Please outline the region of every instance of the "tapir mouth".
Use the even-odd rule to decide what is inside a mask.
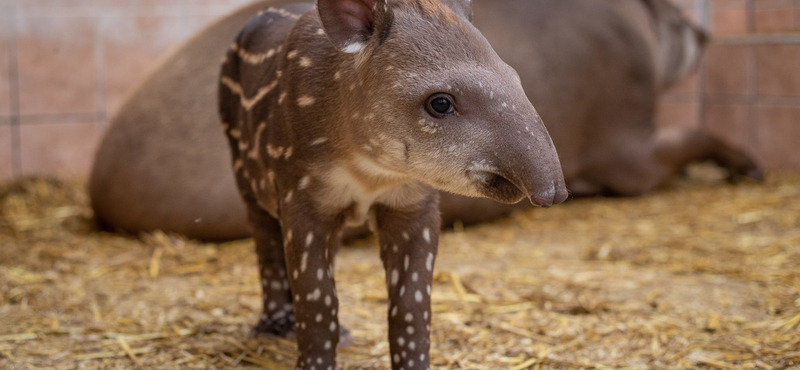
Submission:
[[[506,177],[495,173],[482,171],[480,172],[472,172],[471,175],[476,180],[476,185],[480,193],[486,197],[502,203],[510,204],[514,204],[519,202],[526,198],[526,194],[522,187],[517,185]]]
[[[481,194],[486,197],[502,203],[511,204],[517,203],[527,198],[533,205],[541,207],[548,208],[555,204],[559,204],[566,200],[568,194],[566,190],[562,191],[558,191],[555,185],[548,189],[527,189],[523,184],[508,177],[494,172],[484,171],[471,172],[472,178],[476,180],[476,185]]]

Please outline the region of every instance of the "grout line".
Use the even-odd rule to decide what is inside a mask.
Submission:
[[[757,46],[750,45],[748,48],[748,74],[750,75],[748,79],[748,103],[750,107],[748,120],[749,123],[747,133],[748,145],[755,153],[757,157],[761,157],[761,149],[758,144],[759,143],[758,136],[759,133],[757,129],[758,125],[758,120],[757,109],[759,101],[759,95],[758,86],[759,80],[758,69]]]
[[[712,43],[715,45],[769,45],[792,44],[796,44],[800,43],[800,33],[787,33],[785,34],[756,34],[718,37],[713,39]]]
[[[60,114],[56,113],[52,114],[40,114],[18,115],[17,118],[20,125],[50,124],[57,123],[55,124],[64,123],[77,123],[96,122],[97,117],[103,115],[104,113],[100,111],[92,113],[70,113]]]
[[[19,81],[17,39],[16,17],[12,17],[6,24],[8,29],[8,66],[10,105],[11,116],[10,117],[12,161],[12,177],[16,178],[22,175],[21,141],[20,120]]]
[[[747,0],[746,5],[746,11],[747,33],[756,33],[755,26],[755,0]]]
[[[95,70],[95,101],[97,111],[95,119],[97,128],[102,132],[106,125],[107,110],[106,99],[106,75],[105,54],[103,38],[103,18],[98,16],[95,20],[94,48]]]

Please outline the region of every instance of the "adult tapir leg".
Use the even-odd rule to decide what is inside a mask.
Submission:
[[[683,171],[688,164],[696,161],[711,160],[728,170],[730,180],[742,177],[760,179],[764,176],[758,164],[743,151],[720,140],[701,128],[661,128],[654,131],[648,140],[630,140],[625,145],[609,146],[608,152],[602,157],[605,163],[592,165],[590,170],[567,183],[591,184],[607,195],[635,196],[651,192],[664,183],[671,177]],[[577,188],[570,188],[578,195],[595,195],[583,193]]]

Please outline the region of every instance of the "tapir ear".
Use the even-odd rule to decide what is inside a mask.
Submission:
[[[382,41],[388,34],[393,21],[393,13],[386,0],[317,0],[317,7],[322,26],[331,41],[336,47],[345,52],[352,53],[358,52],[366,47],[371,38],[376,37]]]
[[[450,8],[453,12],[467,20],[467,21],[472,22],[473,18],[472,4],[472,0],[439,0],[443,3]],[[488,0],[486,1],[492,1]]]

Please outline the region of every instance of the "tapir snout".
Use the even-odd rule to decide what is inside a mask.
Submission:
[[[547,207],[564,202],[569,196],[558,155],[550,137],[538,114],[532,109],[524,123],[514,120],[505,129],[496,131],[499,148],[483,155],[489,158],[475,163],[470,169],[470,175],[477,181],[479,190],[484,196],[503,203],[515,204],[526,198],[536,206]],[[513,127],[525,127],[518,130]]]

